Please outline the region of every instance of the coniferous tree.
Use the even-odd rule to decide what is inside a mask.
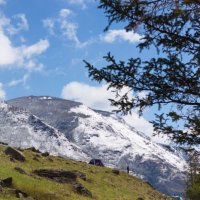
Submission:
[[[138,108],[141,115],[145,108],[157,105],[162,113],[157,115],[155,112],[156,117],[152,122],[156,133],[168,134],[176,143],[200,144],[200,0],[99,0],[99,8],[103,9],[108,19],[108,25],[105,29],[106,32],[113,23],[123,22],[125,24],[124,29],[127,31],[139,32],[143,37],[138,46],[139,50],[147,49],[151,50],[151,46],[155,46],[159,55],[148,60],[143,60],[140,58],[131,58],[127,61],[117,61],[113,55],[109,53],[104,57],[107,62],[107,66],[94,66],[88,62],[84,61],[89,72],[89,76],[93,79],[99,82],[105,81],[108,85],[108,89],[114,90],[117,95],[117,99],[111,99],[111,104],[117,108],[117,111],[126,114],[134,108]],[[118,91],[127,86],[134,95],[132,97],[127,93],[120,96]],[[146,95],[139,95],[142,91]]]

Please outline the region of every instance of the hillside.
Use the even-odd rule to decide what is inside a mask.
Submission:
[[[91,199],[100,200],[135,200],[139,198],[142,198],[146,200],[161,200],[170,199],[153,189],[151,186],[139,179],[122,172],[118,175],[112,172],[112,169],[109,168],[90,165],[84,162],[69,160],[60,157],[48,156],[49,155],[42,156],[42,154],[29,149],[22,151],[25,156],[25,162],[21,162],[16,160],[10,159],[10,156],[4,154],[4,150],[8,147],[0,144],[0,179],[11,177],[14,179],[11,188],[4,187],[2,192],[0,194],[0,199],[5,200],[17,200],[16,195],[16,188],[32,197],[32,199],[43,200],[81,200]],[[78,178],[77,182],[80,183],[92,193],[92,197],[87,197],[74,191],[71,183],[59,183],[55,181],[35,175],[33,171],[40,168],[50,169],[78,170],[86,175],[86,181]],[[15,170],[16,166],[24,170],[26,174],[22,174]]]

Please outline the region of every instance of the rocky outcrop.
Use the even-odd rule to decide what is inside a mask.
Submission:
[[[34,147],[31,147],[26,149],[36,153],[41,153],[39,150]]]
[[[71,183],[75,192],[77,192],[77,193],[85,196],[92,197],[92,193],[86,188],[81,184],[77,182],[77,179],[78,177],[86,181],[86,174],[82,172],[75,170],[69,170],[51,169],[36,169],[38,170],[34,170],[33,173],[39,176],[48,178],[60,183]]]
[[[49,153],[47,152],[45,152],[41,154],[42,156],[47,157],[49,156]]]
[[[34,170],[33,173],[39,176],[48,178],[61,183],[66,183],[75,182],[77,177],[77,176],[76,172],[72,171],[63,170],[49,169],[36,169],[38,170]]]
[[[27,198],[28,196],[28,194],[20,190],[16,189],[15,192],[17,198],[21,198],[22,199],[23,198]]]
[[[87,180],[86,174],[77,170],[72,170],[72,172],[74,172],[77,176],[78,177],[85,181]]]
[[[118,175],[120,174],[120,171],[117,169],[112,169],[112,173]]]
[[[23,169],[19,167],[15,167],[14,169],[18,172],[22,174],[26,174],[27,176],[27,174]]]
[[[5,154],[10,156],[12,158],[19,161],[24,162],[25,161],[25,157],[22,152],[19,151],[14,148],[9,146],[9,148],[8,146],[5,150]]]
[[[86,188],[81,184],[79,183],[73,183],[72,185],[75,192],[79,193],[80,194],[85,196],[92,197],[92,193]]]
[[[1,180],[0,181],[0,185],[3,187],[11,187],[12,185],[12,177],[8,177],[8,178]]]

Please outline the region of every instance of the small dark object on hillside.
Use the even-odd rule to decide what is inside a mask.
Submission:
[[[49,153],[47,152],[45,152],[41,154],[42,156],[47,157],[49,156]]]
[[[26,174],[26,173],[23,169],[19,167],[15,167],[14,169],[20,173],[22,174]]]
[[[86,174],[77,170],[72,170],[72,172],[74,172],[77,176],[78,177],[85,181],[87,180]]]
[[[9,143],[0,142],[1,145],[3,145],[7,146],[8,144]]]
[[[28,194],[22,191],[17,189],[15,192],[16,193],[16,197],[19,198],[23,198],[26,197],[24,198],[28,197]]]
[[[129,174],[129,166],[127,166],[127,174]]]
[[[12,177],[8,177],[8,178],[1,180],[0,181],[0,185],[3,187],[8,187],[12,186]]]
[[[86,188],[81,184],[76,182],[74,184],[73,182],[73,187],[76,192],[80,194],[85,196],[92,197],[92,193]]]
[[[136,199],[138,200],[144,200],[144,199],[140,197],[138,198]]]
[[[121,174],[119,173],[121,172],[117,169],[113,169],[112,172],[113,173],[117,175]]]
[[[89,164],[96,165],[96,166],[100,166],[104,167],[104,165],[100,159],[93,159],[91,160],[90,160]]]
[[[31,150],[33,152],[37,153],[41,153],[39,150],[34,147],[31,147],[26,150]]]
[[[11,156],[12,158],[17,160],[23,162],[25,161],[25,157],[22,152],[19,151],[12,147],[7,147],[5,150],[5,154]]]

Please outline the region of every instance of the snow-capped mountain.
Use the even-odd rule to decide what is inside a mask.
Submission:
[[[37,117],[24,110],[9,105],[3,102],[0,102],[0,141],[8,144],[12,146],[24,148],[34,147],[42,152],[52,152],[50,154],[63,156],[79,160],[85,160],[89,157],[77,146],[69,142],[65,135],[49,125],[43,122]]]
[[[167,194],[180,194],[184,192],[185,182],[186,179],[185,172],[187,165],[183,157],[179,154],[154,142],[143,134],[138,132],[124,121],[113,114],[108,112],[94,110],[87,107],[80,103],[51,97],[37,97],[32,96],[28,97],[23,97],[8,101],[8,104],[17,108],[25,109],[27,110],[39,119],[58,130],[60,135],[57,139],[64,136],[71,145],[73,144],[79,147],[88,157],[99,158],[108,166],[120,168],[125,170],[128,164],[131,171],[138,176],[142,177],[153,185],[154,187]],[[42,133],[42,130],[40,134],[48,135],[48,131]],[[60,146],[64,145],[61,140]],[[53,142],[51,146],[55,146]],[[29,121],[27,120],[25,124]],[[51,152],[50,147],[49,150]]]

